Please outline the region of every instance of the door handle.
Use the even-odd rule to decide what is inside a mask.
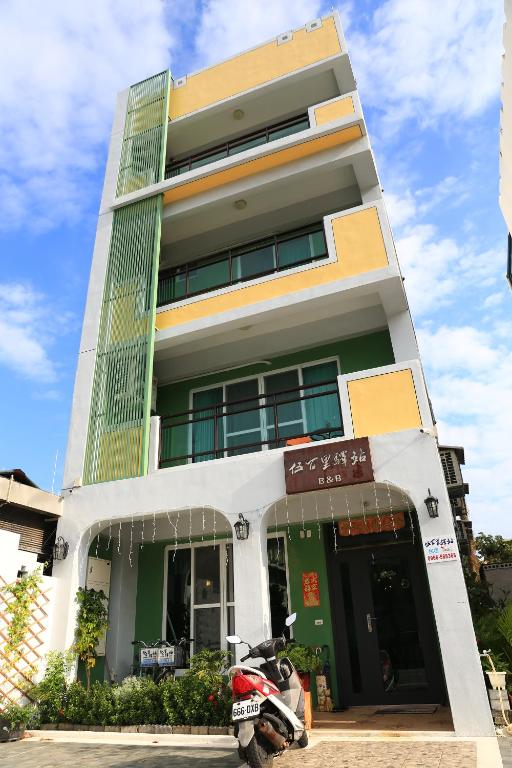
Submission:
[[[366,616],[368,632],[371,633],[373,632],[373,626],[372,621],[376,619],[377,618],[370,615],[372,614],[368,613],[367,612]]]

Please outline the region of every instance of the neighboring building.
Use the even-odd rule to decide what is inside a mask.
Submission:
[[[454,525],[418,350],[373,156],[338,15],[334,13],[204,70],[172,81],[167,71],[129,88],[118,97],[104,185],[79,358],[64,479],[64,512],[57,531],[71,544],[69,557],[53,566],[59,593],[54,645],[64,648],[73,640],[76,588],[91,579],[109,591],[109,628],[103,673],[119,680],[133,669],[132,639],[194,637],[194,649],[226,647],[225,635],[234,631],[252,643],[281,631],[287,611],[298,611],[295,638],[330,655],[333,695],[337,704],[449,703],[458,735],[494,734],[455,537]],[[393,665],[397,682],[392,692],[383,686],[383,657]]]
[[[461,466],[465,464],[464,449],[460,446],[439,446],[439,452],[451,506],[457,540],[461,554],[472,558],[476,558],[475,549],[475,544],[472,526],[466,502],[466,496],[469,492],[469,485],[465,483],[462,475]]]
[[[500,204],[508,230],[507,278],[512,288],[512,142],[512,0],[505,0],[505,20],[503,32],[503,42],[504,52],[502,62],[502,85],[501,98],[502,102],[500,126]]]

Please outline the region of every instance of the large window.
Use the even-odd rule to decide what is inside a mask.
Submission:
[[[214,546],[210,543],[167,549],[167,590],[165,624],[165,639],[172,642],[184,637],[194,639],[191,649],[193,653],[203,648],[215,650],[226,647],[225,636],[233,632],[234,610],[233,560],[231,543],[219,542]]]
[[[327,248],[322,221],[307,227],[285,233],[277,234],[216,253],[208,256],[161,272],[159,276],[157,306],[175,302],[234,284],[313,262],[327,257]]]

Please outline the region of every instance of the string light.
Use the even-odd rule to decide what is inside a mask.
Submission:
[[[277,557],[279,563],[280,555],[280,537],[278,533],[277,511],[277,504],[274,504],[275,529],[275,531],[277,542]]]
[[[345,499],[347,512],[349,536],[353,535],[352,534],[352,524],[350,512],[350,507],[349,502],[348,495],[345,491]]]
[[[364,522],[364,526],[366,532],[367,529],[366,510],[366,508],[367,504],[365,503],[362,490],[360,487],[360,498],[362,514]]]
[[[156,531],[156,513],[154,510],[153,515],[153,522],[152,537],[152,541],[153,545],[155,543]]]
[[[119,523],[118,537],[117,550],[119,556],[121,553],[121,536],[122,524],[120,520]]]
[[[376,508],[376,512],[379,524],[379,532],[382,532],[382,522],[380,517],[379,506],[377,490],[377,487],[375,482],[375,480],[373,484],[375,501]]]
[[[141,552],[144,548],[144,543],[145,523],[145,519],[143,515],[141,522],[141,542],[140,546]]]
[[[205,523],[205,507],[203,504],[202,513],[202,530],[201,541],[204,541]]]
[[[321,528],[319,519],[318,506],[318,495],[319,494],[315,493],[315,501],[316,519],[318,534],[318,538],[320,541],[321,537]]]
[[[334,515],[333,508],[331,491],[329,489],[329,498],[331,517],[333,531],[334,543],[334,550],[335,554],[336,554],[338,550],[337,539],[337,532],[334,519]]]
[[[128,556],[130,567],[131,568],[133,564],[132,562],[133,546],[133,536],[134,520],[133,513],[131,517],[130,537],[129,554]]]
[[[305,531],[304,511],[303,502],[303,495],[302,492],[300,496],[301,516],[302,526],[302,530]]]
[[[108,538],[107,547],[106,551],[108,552],[110,549],[111,542],[112,536],[112,521],[110,518],[109,523],[109,531]]]
[[[407,510],[411,527],[412,535],[412,542],[414,545],[415,539],[415,531],[414,526],[408,494],[405,493],[402,488],[402,497],[405,501],[406,502]]]
[[[189,510],[189,544],[191,547],[192,541],[192,510],[190,505]]]
[[[286,520],[287,528],[287,536],[289,541],[291,541],[290,525],[289,520],[288,498],[286,494],[285,499]]]
[[[213,508],[213,544],[214,550],[216,547],[216,510],[217,509]]]
[[[96,544],[95,557],[98,558],[99,545],[100,529],[100,521],[98,521],[97,528],[98,528],[96,538]]]
[[[390,482],[386,481],[386,485],[387,489],[389,506],[392,524],[394,536],[395,536],[395,539],[398,539],[397,531],[396,529],[394,516],[392,500],[390,488],[389,483]]]
[[[180,515],[180,513],[178,510],[176,521],[176,525],[175,523],[174,530],[175,538],[174,545],[173,562],[175,561],[178,545],[178,538],[177,534]]]

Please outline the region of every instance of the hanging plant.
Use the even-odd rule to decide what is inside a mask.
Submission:
[[[73,649],[81,661],[85,663],[87,690],[90,690],[90,683],[91,671],[96,663],[97,654],[96,649],[102,634],[108,628],[108,611],[106,605],[107,597],[103,591],[79,587],[75,599],[79,606]]]
[[[32,620],[32,613],[41,593],[42,569],[37,567],[33,572],[22,577],[13,582],[2,587],[2,591],[8,594],[6,612],[9,617],[9,623],[7,629],[7,641],[4,647],[4,653],[11,662],[18,661],[22,655],[22,647]]]

